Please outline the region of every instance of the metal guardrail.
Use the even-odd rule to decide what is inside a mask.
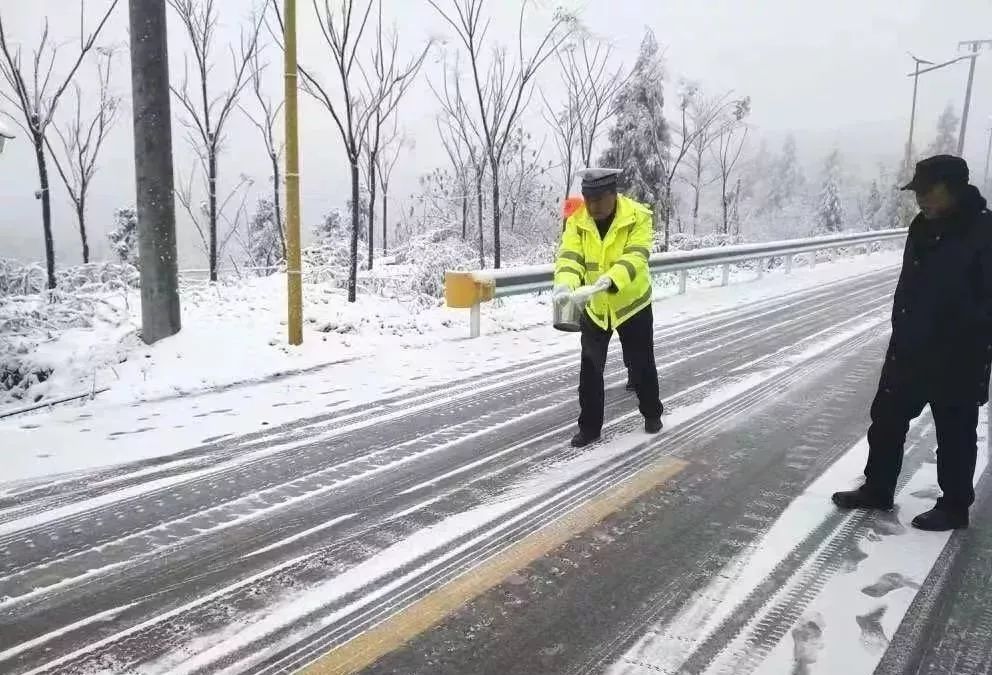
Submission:
[[[772,242],[749,244],[654,254],[648,259],[651,275],[676,273],[680,274],[679,293],[686,293],[689,270],[713,267],[723,267],[722,285],[729,285],[731,264],[756,260],[758,278],[763,276],[768,260],[785,258],[785,273],[791,272],[796,255],[904,239],[909,230],[903,228],[887,230]],[[462,272],[448,271],[445,277],[445,296],[448,307],[470,309],[470,335],[473,339],[481,334],[481,304],[496,298],[547,291],[553,288],[553,264],[500,269],[492,269]],[[817,256],[813,255],[809,264],[815,266]]]

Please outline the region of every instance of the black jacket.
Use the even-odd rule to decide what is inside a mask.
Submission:
[[[892,335],[881,380],[881,388],[934,402],[947,403],[987,402],[989,395],[989,377],[992,360],[992,215],[977,188],[969,185],[956,213],[946,218],[927,221],[921,214],[911,224],[904,255],[903,266],[893,303]]]

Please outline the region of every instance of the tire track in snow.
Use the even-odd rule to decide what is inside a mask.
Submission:
[[[874,525],[892,518],[891,514],[875,514],[859,512],[838,512],[830,515],[784,558],[768,576],[692,654],[678,671],[704,673],[719,660],[721,674],[744,674],[752,672],[790,631],[810,603],[848,560],[847,555],[856,549],[857,544]],[[897,491],[901,491],[931,453],[933,428],[931,424],[917,424],[907,440],[907,452]]]
[[[773,330],[770,332],[774,333],[775,331]],[[780,338],[783,336],[779,335]],[[836,303],[832,303],[830,304],[834,304]]]
[[[326,441],[321,439],[291,448],[287,452],[297,451],[297,455],[287,460],[299,467],[283,467],[285,471],[273,476],[272,466],[279,462],[283,453],[268,449],[260,450],[261,457],[246,462],[232,461],[215,473],[208,473],[184,484],[169,483],[168,487],[146,492],[48,524],[22,530],[0,537],[0,553],[8,547],[7,559],[0,564],[0,575],[18,571],[18,562],[7,545],[14,537],[36,540],[58,528],[55,540],[35,542],[35,548],[23,557],[34,565],[104,545],[125,537],[140,534],[143,529],[154,529],[171,522],[162,518],[153,521],[155,509],[151,507],[148,519],[129,529],[111,527],[108,533],[98,538],[89,537],[80,550],[68,544],[87,521],[96,521],[97,527],[91,522],[85,529],[89,534],[99,530],[100,523],[116,523],[120,518],[113,511],[144,501],[153,501],[166,497],[173,501],[167,508],[172,521],[193,516],[208,508],[224,505],[225,495],[236,502],[246,492],[272,491],[310,474],[316,465],[324,472],[341,471],[350,463],[360,464],[381,453],[387,453],[403,442],[395,436],[381,439],[377,445],[369,446],[358,428],[344,447],[351,448],[337,464],[326,465]],[[440,420],[421,421],[421,428],[435,428],[438,436],[454,432],[455,424],[446,424],[447,419],[456,418],[473,409],[496,409],[502,412],[496,402],[511,395],[518,399],[540,401],[542,392],[550,392],[543,398],[552,398],[569,389],[572,384],[574,365],[570,363],[556,371],[551,379],[535,377],[522,386],[499,388],[490,398],[480,398],[466,405],[455,402],[435,414]],[[696,338],[702,342],[702,346],[677,351],[662,362],[661,371],[686,358],[698,358],[737,344],[752,344],[758,336],[765,337],[807,322],[818,315],[835,309],[830,301],[814,307],[810,312],[755,331],[732,333],[733,337],[714,335],[687,336],[683,342]],[[876,302],[885,296],[862,298],[860,291],[855,299]],[[269,472],[257,472],[252,469],[263,463]],[[150,521],[150,528],[141,528],[139,524]],[[44,547],[47,542],[50,553],[46,559]],[[219,485],[221,480],[227,480],[226,488]]]
[[[179,462],[199,462],[188,471],[219,462],[256,444],[271,444],[277,440],[306,433],[297,422],[270,429],[262,430],[224,441],[206,444],[168,457],[152,458],[124,466],[58,477],[21,488],[15,486],[0,494],[0,524],[13,519],[12,508],[22,509],[16,517],[61,505],[66,500],[79,501],[105,494],[106,490],[93,484],[117,483],[119,487],[128,487],[154,473],[165,472],[165,477],[173,475],[167,466]],[[550,367],[575,360],[571,349],[549,359],[539,358],[449,383],[434,386],[421,391],[405,394],[372,404],[363,404],[304,420],[303,429],[322,423],[373,423],[380,417],[413,405],[420,406],[446,402],[451,403],[452,397],[475,394],[480,388],[509,379],[514,379],[531,370],[546,371]],[[745,324],[774,312],[786,311],[800,304],[837,296],[834,289],[815,288],[757,302],[745,309],[724,310],[701,316],[676,326],[663,326],[657,331],[656,338],[663,345],[669,338],[677,340],[734,323]],[[880,280],[891,281],[894,277],[891,269],[851,278],[847,283],[851,291],[878,286]]]

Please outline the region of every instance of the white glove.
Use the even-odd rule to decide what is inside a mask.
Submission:
[[[612,280],[608,277],[604,276],[594,284],[581,287],[571,294],[571,299],[573,303],[581,308],[585,307],[594,295],[607,291],[612,286]]]
[[[564,304],[569,301],[572,291],[567,285],[558,285],[554,287],[552,294],[552,301],[556,304]]]

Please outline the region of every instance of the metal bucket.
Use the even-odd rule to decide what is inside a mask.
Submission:
[[[580,322],[582,311],[576,304],[570,301],[564,302],[553,302],[553,327],[557,330],[571,333],[580,332],[581,329]]]

